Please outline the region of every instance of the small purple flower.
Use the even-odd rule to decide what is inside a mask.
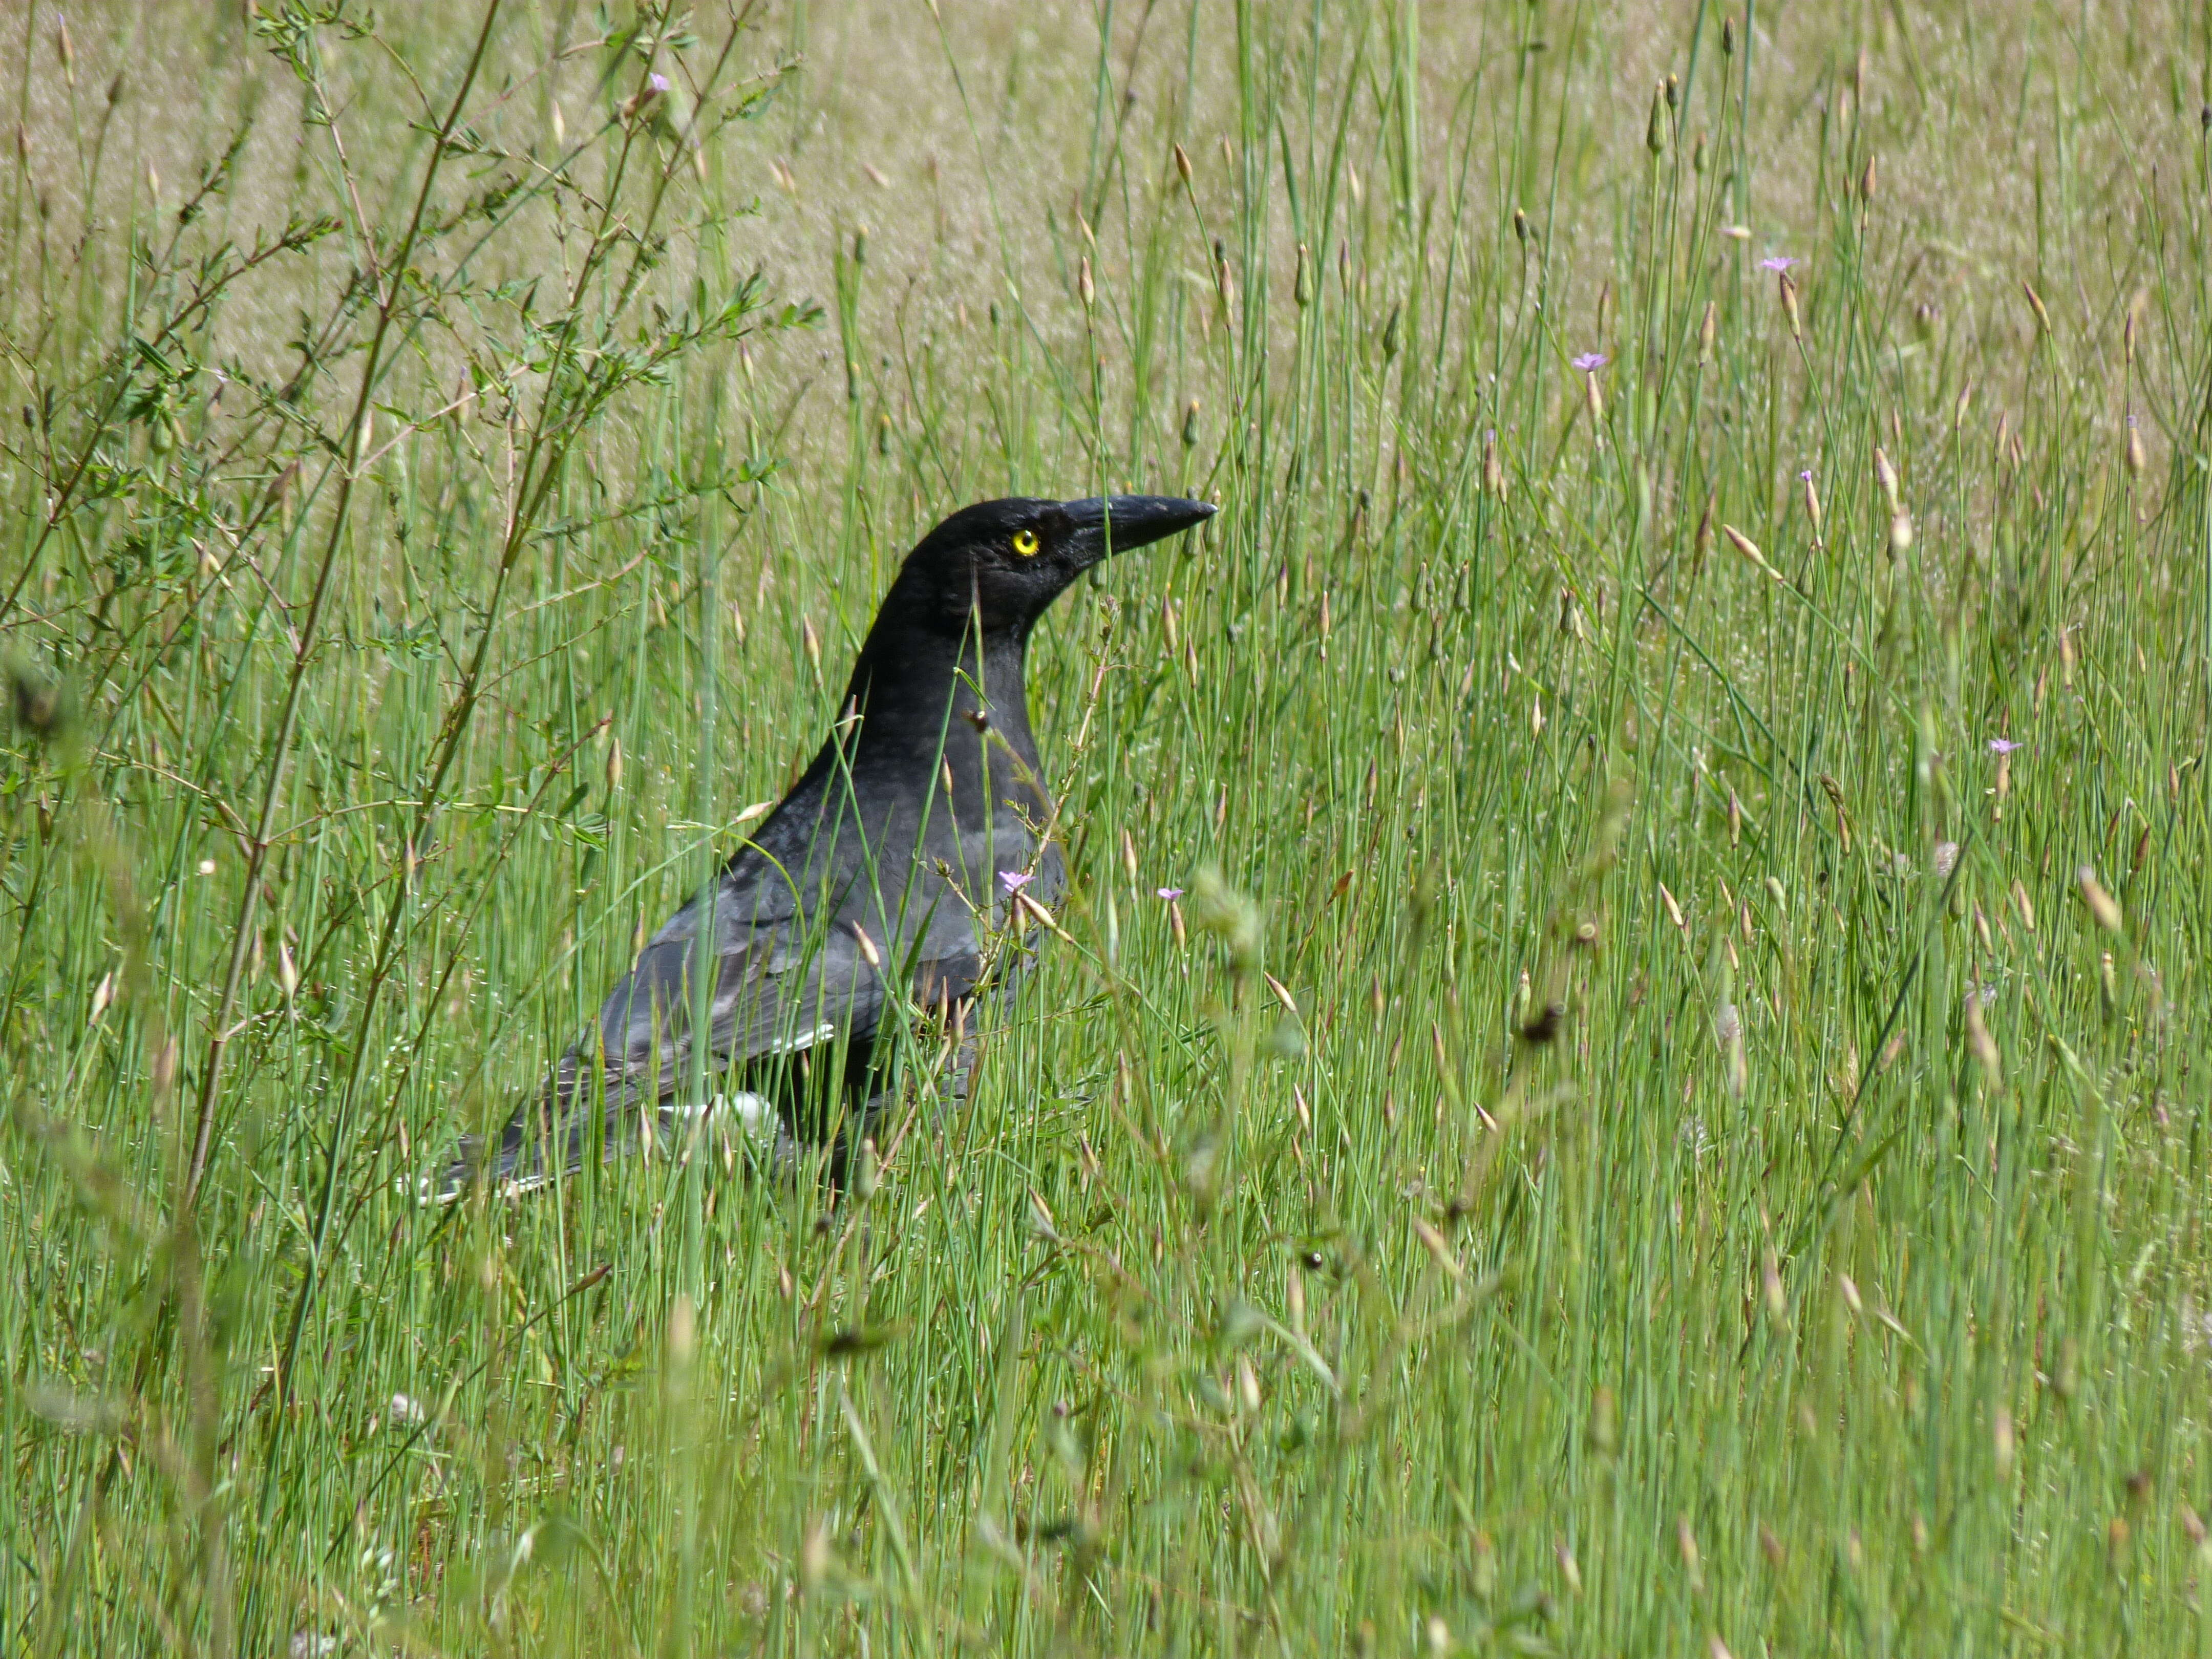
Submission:
[[[1763,258],[1759,263],[1760,269],[1779,274],[1787,272],[1800,262],[1793,257],[1776,255]]]
[[[1605,366],[1609,360],[1606,355],[1601,352],[1589,352],[1577,356],[1571,360],[1573,368],[1586,374],[1590,374]]]
[[[1988,746],[1991,752],[2001,757],[2008,755],[2024,746],[2021,742],[2006,738],[1999,737],[1989,740]]]
[[[1813,480],[1813,472],[1809,468],[1802,471],[1797,475],[1801,482],[1810,483]]]
[[[1180,897],[1187,890],[1178,887],[1161,887],[1156,890],[1158,896],[1164,900],[1172,901]]]
[[[998,876],[1008,894],[1016,893],[1033,879],[1032,873],[1010,871],[1000,871]]]
[[[665,75],[656,72],[648,76],[648,85],[652,92],[658,94],[665,93],[670,89],[670,82]]]

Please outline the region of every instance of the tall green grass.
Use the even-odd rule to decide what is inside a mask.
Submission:
[[[2203,1650],[2208,1376],[2204,750],[2212,693],[2203,16],[2191,9],[1793,7],[1210,3],[605,12],[560,3],[383,12],[264,5],[23,11],[3,272],[6,640],[16,713],[0,779],[7,1480],[0,1624],[9,1652],[2177,1652]],[[529,1202],[426,1206],[421,1185],[531,1088],[634,951],[820,739],[848,655],[904,548],[960,501],[1134,486],[1206,493],[1224,508],[1202,537],[1117,562],[1059,606],[1030,666],[1073,889],[955,1120],[909,1120],[845,1199],[749,1180],[726,1146],[627,1158]]]

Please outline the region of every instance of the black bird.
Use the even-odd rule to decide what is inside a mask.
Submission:
[[[526,1189],[635,1144],[647,1133],[669,1138],[720,1105],[786,1164],[808,1143],[831,1147],[833,1176],[889,1099],[902,1006],[936,1016],[959,1052],[971,1004],[988,989],[1010,986],[1020,957],[986,945],[1023,896],[1049,907],[1065,879],[1027,708],[1024,655],[1035,623],[1075,578],[1109,556],[1187,530],[1212,515],[1209,504],[1164,497],[1119,496],[1069,501],[1012,498],[969,506],[939,525],[910,552],[884,598],[856,660],[836,725],[805,772],[713,884],[707,1099],[689,1098],[702,893],[656,933],[539,1095],[515,1113],[490,1156],[467,1146],[453,1173],[454,1191],[473,1175]]]

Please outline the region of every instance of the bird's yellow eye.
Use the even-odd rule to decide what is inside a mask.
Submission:
[[[1017,555],[1025,557],[1035,556],[1039,551],[1039,539],[1033,531],[1024,529],[1016,532],[1012,538],[1012,549]]]

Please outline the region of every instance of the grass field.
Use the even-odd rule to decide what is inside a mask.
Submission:
[[[0,195],[0,617],[15,715],[0,749],[1,1263],[0,1650],[9,1653],[2164,1654],[2212,1651],[2206,793],[2212,698],[2212,16],[2191,5],[1157,0],[748,3],[672,14],[546,0],[417,7],[158,3],[9,9],[15,137]],[[909,1122],[847,1198],[748,1178],[726,1145],[624,1158],[532,1200],[426,1206],[419,1187],[531,1088],[655,927],[821,741],[850,653],[903,550],[955,504],[1133,486],[1217,499],[1206,533],[1115,562],[1048,617],[1030,676],[1073,887],[956,1120]]]

